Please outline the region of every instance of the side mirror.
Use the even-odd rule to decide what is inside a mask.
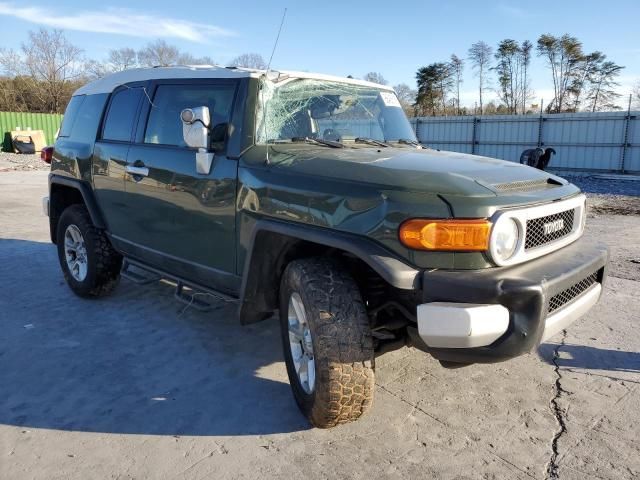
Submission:
[[[201,107],[188,108],[183,110],[180,115],[183,128],[183,137],[187,146],[199,149],[196,153],[196,168],[198,173],[208,175],[210,172],[214,154],[209,152],[210,134],[210,113],[207,106],[199,106]]]
[[[180,115],[183,127],[183,137],[185,142],[189,147],[201,149],[209,149],[209,135],[210,113],[208,107],[202,105],[201,107],[189,108],[183,110]]]

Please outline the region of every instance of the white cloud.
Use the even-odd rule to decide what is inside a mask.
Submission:
[[[210,40],[217,37],[234,36],[235,32],[213,25],[199,23],[167,17],[145,14],[128,9],[110,8],[100,11],[80,11],[66,15],[61,14],[54,10],[35,6],[31,7],[20,4],[12,4],[0,1],[0,15],[9,16],[37,24],[63,29],[100,33],[106,33],[148,38],[155,38],[159,37],[180,39],[200,43],[206,43]]]

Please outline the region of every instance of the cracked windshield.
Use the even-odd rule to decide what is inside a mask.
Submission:
[[[259,102],[257,135],[258,143],[282,143],[305,142],[341,148],[345,146],[366,145],[381,147],[394,143],[417,145],[414,133],[394,92],[386,89],[338,82],[310,79],[289,79],[276,83],[265,79],[262,84],[261,97]]]

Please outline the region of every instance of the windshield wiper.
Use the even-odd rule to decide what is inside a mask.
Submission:
[[[355,143],[365,143],[371,145],[383,147],[387,147],[391,146],[387,143],[367,137],[358,137],[355,139]]]
[[[317,139],[309,137],[294,137],[290,139],[293,142],[303,142],[328,146],[335,148],[344,148],[343,144],[339,142],[322,139]]]

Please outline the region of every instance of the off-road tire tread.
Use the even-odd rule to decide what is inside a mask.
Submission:
[[[106,296],[114,290],[119,282],[122,263],[122,257],[112,246],[104,231],[95,227],[86,208],[80,204],[75,204],[66,208],[62,214],[57,235],[58,245],[64,245],[64,232],[67,222],[63,220],[66,215],[72,216],[72,222],[79,228],[83,235],[87,249],[87,254],[91,260],[91,252],[95,263],[95,274],[90,285],[84,285],[80,288],[76,288],[66,267],[62,267],[65,279],[75,293],[81,296],[91,298]],[[90,281],[88,274],[86,281]],[[63,263],[62,256],[59,262]]]
[[[358,288],[352,277],[336,262],[321,258],[295,260],[287,266],[282,282],[288,282],[289,288],[299,293],[303,299],[312,333],[316,371],[315,389],[312,402],[298,402],[314,426],[321,428],[328,428],[356,420],[371,408],[374,395],[374,348],[367,314]],[[286,309],[287,303],[281,307]]]

